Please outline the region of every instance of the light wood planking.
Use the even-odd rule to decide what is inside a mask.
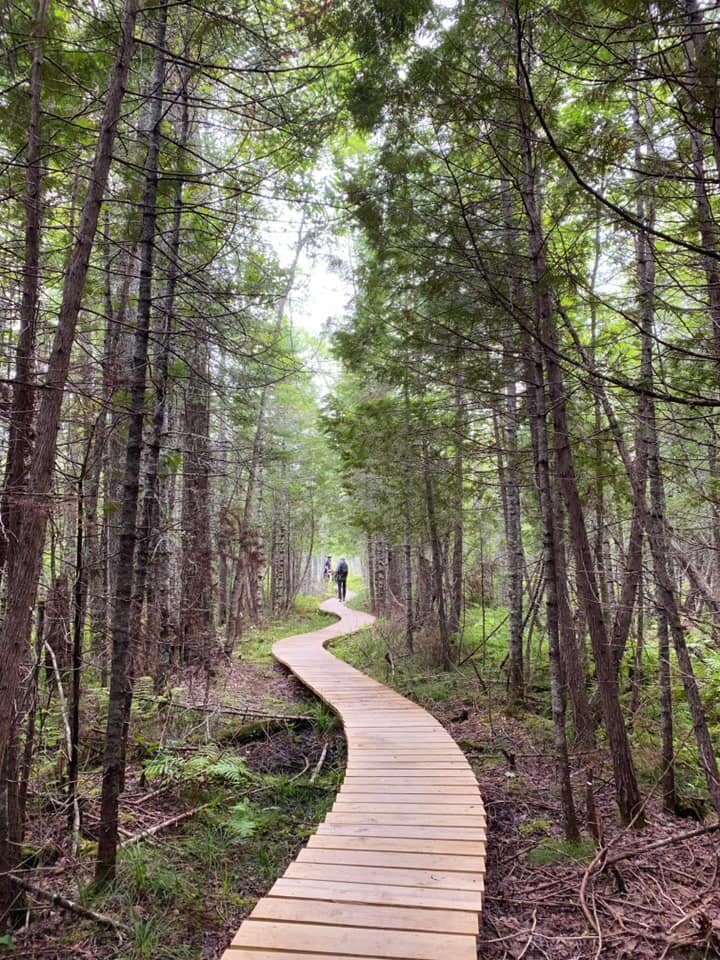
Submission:
[[[244,922],[222,960],[448,960],[476,960],[476,940],[484,886],[486,818],[477,782],[464,755],[442,726],[423,709],[332,656],[324,646],[333,639],[365,628],[374,618],[351,610],[333,599],[322,607],[341,618],[322,630],[278,641],[272,654],[340,715],[348,743],[348,764],[344,782],[331,811],[301,853]]]

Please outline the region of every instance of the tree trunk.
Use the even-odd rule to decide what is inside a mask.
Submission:
[[[506,509],[506,539],[508,555],[508,630],[509,652],[509,703],[520,704],[524,697],[523,646],[523,584],[524,556],[521,525],[520,480],[518,461],[518,428],[516,378],[513,360],[507,347],[505,353],[505,425],[504,436],[506,453],[503,480]]]
[[[14,555],[25,547],[22,537],[22,496],[27,484],[28,464],[33,442],[32,428],[35,394],[33,383],[40,273],[41,183],[41,111],[42,71],[48,0],[38,0],[33,32],[35,39],[30,77],[28,139],[26,158],[25,224],[23,278],[19,333],[15,359],[15,375],[9,413],[8,444],[4,485],[0,502],[0,582],[10,553]],[[0,933],[11,918],[11,907],[23,901],[13,888],[9,875],[20,862],[24,807],[20,799],[18,779],[18,713],[12,700],[7,705],[9,712],[3,714],[3,723],[12,725],[4,734],[0,751]],[[23,647],[29,638],[30,623],[28,619],[24,635],[13,652],[16,672],[20,672],[27,652]],[[7,692],[0,685],[0,696]],[[9,638],[2,636],[3,647]],[[7,691],[14,701],[14,692]],[[16,565],[23,565],[18,557]]]
[[[597,581],[595,567],[577,483],[567,424],[566,401],[562,372],[559,365],[556,320],[550,294],[549,278],[545,258],[545,240],[542,225],[531,134],[525,114],[526,104],[520,104],[522,170],[521,188],[527,220],[534,316],[538,335],[541,339],[547,375],[552,412],[555,456],[559,483],[568,514],[579,594],[591,639],[598,680],[601,705],[613,763],[616,797],[621,817],[626,824],[632,820],[637,827],[642,823],[642,804],[616,682],[612,673],[607,632]],[[521,92],[525,96],[523,79],[518,75]]]
[[[464,467],[463,456],[466,425],[465,404],[463,394],[463,385],[462,372],[458,364],[455,382],[455,433],[454,444],[455,448],[453,478],[453,539],[452,562],[451,601],[449,621],[449,629],[452,634],[459,630],[463,611],[463,546]]]
[[[114,405],[114,398],[124,380],[124,372],[130,365],[129,344],[126,332],[130,291],[136,276],[136,244],[129,246],[125,252],[125,265],[120,286],[117,311],[113,309],[109,234],[110,226],[106,221],[105,252],[105,333],[103,353],[103,405],[96,427],[97,461],[94,471],[100,473],[91,482],[88,499],[88,540],[92,555],[89,561],[89,607],[93,654],[99,666],[101,685],[105,687],[108,681],[108,642],[117,567],[118,541],[116,510],[122,501],[121,470],[124,450],[125,412]],[[104,508],[99,523],[95,517],[101,488]]]
[[[85,482],[94,445],[92,433],[86,442],[85,454],[81,464],[77,482],[75,573],[73,588],[73,616],[71,678],[69,698],[69,721],[70,733],[68,779],[68,806],[69,828],[72,832],[76,829],[75,814],[77,799],[77,786],[79,770],[81,680],[83,656],[83,640],[85,625],[87,586],[86,551],[84,538],[85,534]]]
[[[35,393],[33,381],[40,271],[41,188],[42,174],[41,147],[41,111],[42,71],[44,55],[44,38],[49,0],[38,0],[35,20],[32,31],[36,39],[30,75],[28,140],[26,159],[25,230],[22,296],[20,314],[20,326],[16,351],[15,377],[9,413],[9,430],[5,480],[0,507],[0,581],[4,571],[10,542],[17,543],[22,515],[14,500],[26,483],[29,457],[32,449],[32,427]]]
[[[287,519],[284,513],[286,507],[276,507],[277,512],[273,520],[271,554],[271,608],[273,615],[278,615],[284,612],[286,608],[288,572],[287,568],[288,550],[288,536]]]
[[[46,522],[50,506],[50,494],[63,396],[79,312],[102,201],[112,158],[113,145],[134,44],[134,32],[138,0],[125,0],[116,61],[105,99],[105,107],[87,193],[74,247],[65,273],[62,300],[37,418],[36,439],[28,474],[27,499],[23,496],[17,508],[22,511],[18,541],[22,546],[21,552],[10,548],[8,556],[8,601],[0,641],[0,763],[4,756],[11,730],[22,664],[26,656],[41,567]]]
[[[651,239],[645,231],[637,235],[638,263],[638,279],[641,307],[642,358],[642,380],[648,391],[643,408],[644,441],[646,445],[650,494],[650,509],[644,517],[653,560],[660,622],[666,618],[672,638],[692,719],[695,736],[711,800],[716,810],[720,812],[720,774],[714,749],[687,646],[679,609],[678,596],[668,564],[669,551],[663,482],[654,398],[652,392],[654,381],[652,359],[654,327],[655,279],[655,256]],[[664,769],[663,789],[665,802],[670,806],[672,790],[670,775],[672,764],[672,706],[670,698],[669,652],[660,651]],[[638,197],[639,211],[646,223],[654,224],[654,198],[651,190],[640,178]],[[639,158],[640,131],[639,114],[636,109],[636,151]],[[664,646],[666,641],[659,633],[659,643]],[[716,326],[716,337],[720,336],[720,326]],[[714,293],[710,285],[711,304]],[[720,294],[720,284],[715,293]]]
[[[446,612],[442,566],[442,554],[435,510],[435,503],[427,439],[423,436],[423,474],[425,487],[427,516],[431,547],[433,585],[438,611],[438,625],[440,640],[442,665],[445,670],[450,669],[452,662],[451,658],[450,641]]]
[[[153,264],[157,211],[158,164],[160,151],[165,38],[167,4],[159,8],[156,45],[150,96],[151,100],[148,145],[145,163],[145,178],[142,200],[142,227],[140,249],[140,275],[131,380],[130,411],[124,475],[116,586],[111,633],[112,650],[110,686],[104,752],[98,851],[95,879],[101,885],[114,877],[118,836],[118,818],[119,798],[124,772],[124,730],[131,694],[130,614],[133,590],[133,564],[136,545],[140,471],[143,446],[144,411],[152,289]]]
[[[141,528],[136,551],[134,593],[131,612],[130,634],[131,646],[139,660],[138,669],[149,673],[157,661],[157,651],[148,649],[149,643],[155,645],[158,638],[147,638],[142,644],[142,610],[148,586],[148,572],[153,538],[158,538],[160,525],[159,476],[160,455],[165,434],[172,333],[174,325],[175,293],[177,284],[183,199],[183,179],[179,174],[176,180],[173,214],[168,254],[168,269],[165,290],[161,305],[162,326],[154,373],[155,399],[150,440],[147,447],[144,475]],[[177,145],[179,157],[183,155],[188,138],[189,118],[187,87],[188,71],[184,70],[182,79],[180,130]],[[179,159],[177,166],[182,170],[182,163]]]
[[[412,577],[412,526],[411,503],[411,469],[410,465],[411,451],[410,406],[407,378],[403,378],[404,439],[404,451],[402,467],[403,491],[403,594],[405,613],[405,641],[408,652],[412,655],[414,647],[414,631]]]
[[[596,747],[595,727],[597,718],[591,707],[587,689],[587,670],[584,646],[580,642],[578,634],[584,637],[584,630],[577,630],[568,595],[567,559],[565,546],[566,530],[562,498],[556,494],[553,501],[555,524],[556,567],[561,661],[564,670],[565,682],[572,707],[574,731],[574,744],[578,749],[591,750]]]
[[[538,482],[538,495],[542,525],[547,628],[549,647],[551,701],[555,754],[557,764],[563,825],[566,839],[573,842],[580,838],[573,796],[565,722],[565,711],[561,670],[560,639],[560,618],[558,588],[557,554],[555,541],[556,525],[553,506],[547,433],[546,398],[543,367],[538,346],[533,344],[534,355],[532,361],[533,379],[531,387],[533,394],[533,408],[536,418],[535,436],[536,474]]]

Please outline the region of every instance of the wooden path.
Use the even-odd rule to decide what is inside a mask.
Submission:
[[[273,647],[273,655],[341,716],[348,744],[348,762],[345,780],[330,813],[297,857],[245,921],[221,960],[451,960],[474,960],[484,881],[486,818],[477,782],[462,752],[440,724],[424,710],[325,651],[326,642],[369,625],[374,620],[331,599],[321,609],[337,614],[341,620],[319,631],[282,640]]]

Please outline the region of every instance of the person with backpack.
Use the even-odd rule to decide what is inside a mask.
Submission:
[[[347,586],[348,566],[345,558],[340,558],[336,568],[335,575],[338,591],[338,598],[341,602],[345,602]]]

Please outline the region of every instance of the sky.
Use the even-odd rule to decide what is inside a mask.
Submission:
[[[286,312],[294,330],[306,332],[316,337],[326,334],[348,314],[354,292],[351,280],[351,241],[349,237],[335,235],[329,229],[318,232],[317,238],[303,246]],[[283,268],[289,269],[294,258],[302,214],[301,207],[278,201],[274,220],[266,227],[266,238],[273,247]],[[319,396],[331,393],[338,374],[338,364],[324,353],[321,357],[315,350],[305,355],[306,364],[314,371]]]
[[[350,241],[343,237],[333,236],[329,228],[311,243],[304,245],[299,259],[297,272],[287,311],[294,325],[317,336],[327,327],[327,321],[339,319],[346,313],[353,294],[350,278]],[[275,250],[282,267],[288,269],[294,258],[302,214],[301,207],[280,201],[275,204],[275,218],[266,226],[266,237]],[[339,270],[330,263],[331,258],[340,266]]]

